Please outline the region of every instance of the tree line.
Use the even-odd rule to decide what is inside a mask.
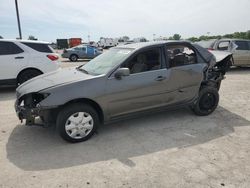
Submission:
[[[199,37],[191,37],[186,40],[189,40],[193,42],[195,42],[203,40],[217,39],[226,38],[230,38],[234,39],[232,38],[241,39],[246,39],[250,40],[250,29],[249,31],[243,32],[235,32],[230,34],[220,35],[203,35]]]

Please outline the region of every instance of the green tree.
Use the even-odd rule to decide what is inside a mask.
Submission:
[[[28,40],[39,40],[32,35],[29,35]]]
[[[191,37],[186,40],[188,40],[192,42],[196,42],[200,40],[196,37]]]
[[[173,37],[174,40],[180,40],[181,39],[181,35],[179,34],[174,34]]]
[[[128,42],[130,38],[127,36],[123,36],[122,39],[126,42],[127,40]]]
[[[4,39],[3,38],[0,34],[0,39]]]
[[[249,29],[246,33],[246,39],[249,39],[250,41],[250,31]]]

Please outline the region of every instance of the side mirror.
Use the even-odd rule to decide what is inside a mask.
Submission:
[[[130,75],[130,71],[129,68],[120,68],[115,72],[114,76],[116,79],[120,79],[124,76],[129,76]]]

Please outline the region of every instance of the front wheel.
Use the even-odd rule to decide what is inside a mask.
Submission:
[[[88,140],[94,133],[99,124],[99,118],[97,113],[94,108],[88,105],[79,103],[80,104],[75,104],[69,105],[62,109],[59,113],[57,119],[57,128],[61,137],[65,140],[73,143],[78,142],[80,142]]]
[[[212,87],[205,87],[200,90],[198,99],[197,100],[193,105],[191,108],[195,114],[201,116],[205,116],[210,114],[217,108],[219,100],[219,96],[218,91],[216,88]]]

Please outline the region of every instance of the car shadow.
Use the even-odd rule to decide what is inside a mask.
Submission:
[[[12,87],[8,86],[1,86],[0,89],[0,103],[1,101],[12,100],[16,98],[15,92],[16,88],[17,87],[10,86]]]
[[[229,134],[234,132],[234,127],[249,126],[250,122],[242,117],[227,110],[222,107],[219,107],[214,113],[206,117],[200,117],[193,115],[190,111],[185,109],[163,112],[147,116],[106,125],[100,127],[98,134],[93,136],[91,139],[85,142],[76,144],[71,144],[64,141],[57,135],[54,128],[28,127],[19,125],[15,127],[9,138],[7,145],[7,158],[15,165],[23,170],[32,171],[52,169],[57,169],[108,160],[112,159],[116,159],[128,166],[132,167],[136,165],[130,158],[144,155],[173,148],[181,148],[201,144],[209,141]]]
[[[230,70],[225,74],[242,74],[240,75],[249,74],[250,72],[250,67],[234,67],[230,68]]]

